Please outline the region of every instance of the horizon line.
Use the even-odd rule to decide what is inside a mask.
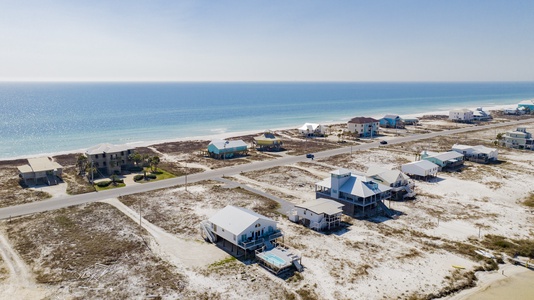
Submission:
[[[374,81],[361,81],[339,80],[304,80],[300,81],[296,80],[292,81],[278,81],[272,80],[258,81],[236,80],[235,81],[213,80],[200,81],[194,80],[189,81],[185,80],[4,80],[0,79],[0,83],[534,83],[534,80],[473,80],[459,81],[445,80],[441,81],[437,80],[417,81],[398,81],[394,80]]]

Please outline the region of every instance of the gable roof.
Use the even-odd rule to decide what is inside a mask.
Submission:
[[[279,140],[281,139],[273,134],[274,133],[267,132],[259,136],[253,138],[256,140]]]
[[[360,124],[374,123],[379,122],[379,121],[373,118],[367,117],[356,117],[347,122],[349,123]]]
[[[475,152],[487,154],[489,154],[497,151],[497,149],[493,148],[486,147],[482,145],[471,146],[467,145],[458,144],[454,144],[452,148],[452,150],[457,151],[469,150],[471,149]]]
[[[400,177],[403,179],[407,179],[406,175],[399,170],[392,170],[383,168],[376,166],[370,166],[366,172],[366,176],[374,177],[375,176],[380,178],[386,182],[390,184],[396,182],[399,178]]]
[[[241,147],[247,147],[247,145],[244,141],[240,140],[212,140],[209,145],[213,145],[218,149],[227,149]]]
[[[430,155],[427,157],[425,158],[433,158],[437,159],[441,161],[445,161],[457,159],[463,157],[463,154],[461,154],[455,151],[448,151],[448,152],[433,154],[435,155]]]
[[[275,222],[275,221],[269,218],[259,214],[251,210],[244,208],[228,205],[210,218],[209,221],[214,224],[225,230],[230,232],[235,235],[239,235],[250,226],[260,220],[265,220]]]
[[[107,153],[115,153],[125,151],[132,150],[133,148],[126,145],[114,145],[107,143],[103,143],[95,146],[91,147],[86,150],[86,154],[91,155]]]
[[[342,207],[345,205],[336,201],[323,198],[317,198],[319,199],[310,200],[305,202],[301,204],[295,205],[295,207],[303,208],[311,211],[317,214],[322,214],[333,215],[342,212]]]
[[[425,170],[429,171],[436,168],[439,168],[439,166],[430,161],[426,160],[419,160],[421,161],[416,161],[404,164],[403,166],[412,166]]]
[[[322,128],[320,127],[324,127],[323,125],[315,123],[305,123],[304,125],[298,128],[298,130],[305,131],[309,130],[313,132],[314,131],[320,129]]]
[[[387,114],[382,118],[385,119],[400,119],[400,116],[398,115],[391,114]]]

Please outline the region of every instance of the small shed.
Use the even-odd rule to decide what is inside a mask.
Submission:
[[[416,161],[404,164],[401,167],[401,171],[406,174],[412,177],[420,178],[424,178],[426,179],[430,177],[435,177],[439,169],[439,166],[429,161],[425,160]]]
[[[248,152],[248,146],[244,141],[240,140],[213,140],[208,146],[208,150],[209,156],[214,158],[221,159],[225,159],[240,155],[246,155]]]

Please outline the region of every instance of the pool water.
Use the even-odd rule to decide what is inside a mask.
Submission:
[[[264,259],[269,262],[275,265],[280,266],[281,266],[285,264],[285,261],[277,256],[271,253],[267,253],[269,254],[264,255]]]

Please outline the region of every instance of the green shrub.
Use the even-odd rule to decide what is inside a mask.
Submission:
[[[112,181],[102,181],[95,184],[99,187],[106,187],[110,185]]]
[[[139,181],[144,179],[144,176],[142,175],[135,175],[133,179],[135,180],[133,181]]]
[[[157,177],[157,175],[155,174],[147,174],[146,177],[150,179],[156,179]]]

